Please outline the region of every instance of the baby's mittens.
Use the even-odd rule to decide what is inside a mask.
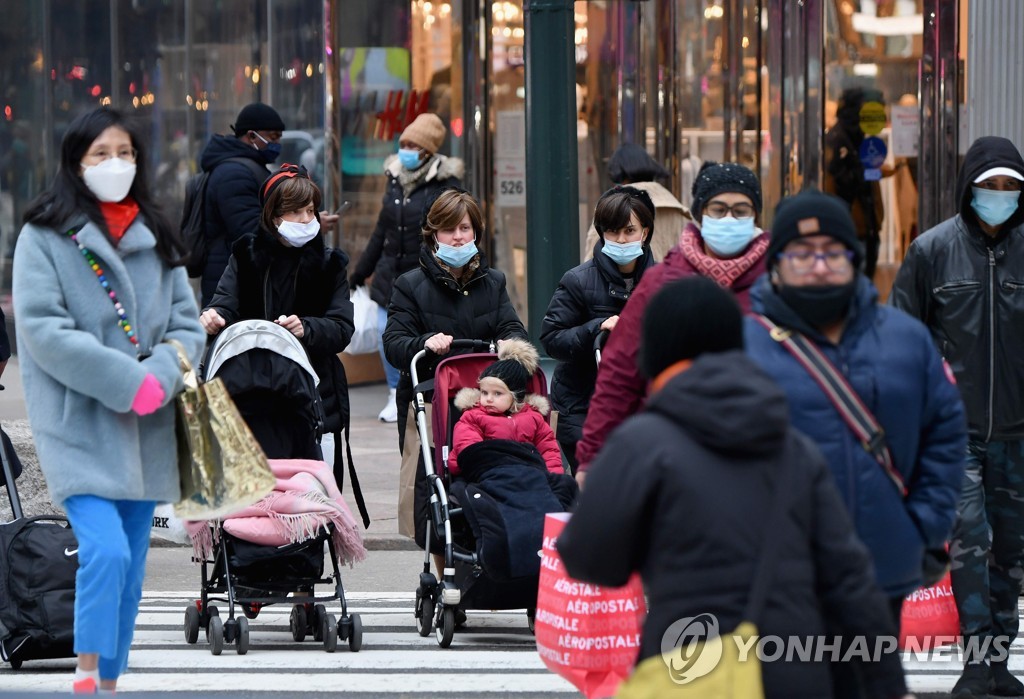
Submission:
[[[165,392],[157,379],[152,373],[147,373],[132,403],[131,410],[141,416],[147,415],[157,410],[163,402],[165,397]]]

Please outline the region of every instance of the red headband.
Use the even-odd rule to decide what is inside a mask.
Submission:
[[[279,171],[271,175],[262,186],[260,195],[261,197],[261,203],[264,203],[269,196],[271,192],[279,183],[285,179],[296,177],[310,178],[304,166],[298,166],[287,163],[283,163]]]

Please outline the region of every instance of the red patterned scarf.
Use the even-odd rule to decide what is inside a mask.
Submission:
[[[703,276],[709,277],[725,289],[731,289],[733,283],[756,264],[765,254],[770,237],[764,233],[757,236],[743,253],[735,258],[723,259],[713,258],[703,251],[704,245],[699,233],[695,228],[688,226],[681,235],[680,248],[687,261]]]
[[[132,198],[126,197],[122,202],[100,202],[100,209],[115,244],[119,243],[124,234],[139,213],[139,206]]]

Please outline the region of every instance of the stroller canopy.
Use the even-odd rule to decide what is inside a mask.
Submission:
[[[205,371],[205,378],[209,379],[216,375],[226,361],[252,349],[265,349],[289,359],[297,364],[311,376],[315,386],[319,384],[319,378],[309,362],[305,349],[296,337],[286,329],[269,321],[255,319],[237,322],[221,332],[210,352]]]

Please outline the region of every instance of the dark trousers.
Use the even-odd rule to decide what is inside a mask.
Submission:
[[[837,662],[831,663],[831,668],[834,699],[871,699],[872,694],[869,690],[869,683],[865,675],[864,663],[858,660],[851,660],[847,662]],[[889,607],[895,623],[896,636],[898,637],[902,608],[904,597],[889,598]],[[841,647],[840,658],[844,655],[853,643],[853,639],[845,639]]]

